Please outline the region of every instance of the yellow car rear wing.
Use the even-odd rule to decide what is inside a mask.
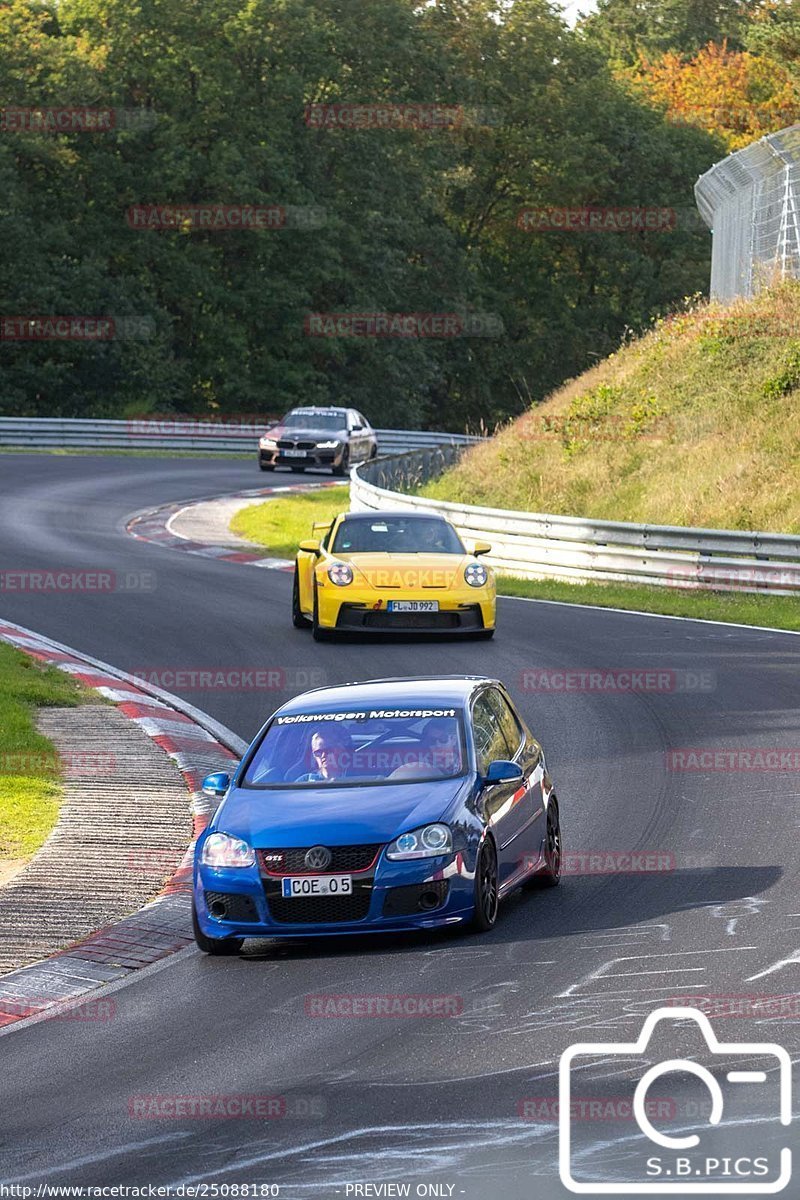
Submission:
[[[330,519],[332,520],[319,522],[314,522],[312,526],[312,531],[314,532],[326,530],[330,529],[333,523],[334,519]]]

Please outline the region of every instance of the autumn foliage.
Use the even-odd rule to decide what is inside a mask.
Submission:
[[[771,58],[728,49],[726,44],[709,43],[690,59],[670,50],[657,58],[641,56],[635,66],[623,69],[621,74],[631,82],[637,92],[659,107],[665,107],[668,121],[692,125],[719,136],[729,150],[739,149],[765,134],[777,131],[797,121],[800,108],[798,89],[787,70]]]

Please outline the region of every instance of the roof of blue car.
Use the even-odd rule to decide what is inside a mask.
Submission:
[[[296,696],[280,709],[281,713],[319,712],[323,707],[329,711],[351,710],[355,705],[367,704],[373,707],[463,707],[478,683],[493,682],[484,676],[432,676],[413,678],[393,678],[351,683],[316,689]]]

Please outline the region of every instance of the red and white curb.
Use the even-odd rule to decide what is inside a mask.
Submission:
[[[241,738],[183,700],[111,666],[10,621],[0,620],[0,639],[39,660],[61,669],[110,700],[175,762],[189,791],[194,835],[181,862],[156,899],[131,916],[102,929],[42,961],[0,976],[0,1028],[40,1013],[80,1017],[81,997],[191,944],[191,885],[194,842],[207,824],[217,803],[201,793],[202,778],[212,770],[236,764],[247,745]]]
[[[133,537],[162,547],[214,559],[275,570],[290,571],[294,567],[293,561],[272,556],[262,551],[233,548],[229,545],[193,540],[180,536],[171,528],[170,523],[175,516],[193,505],[216,500],[225,501],[250,499],[257,501],[292,493],[298,493],[317,490],[328,487],[341,486],[341,481],[325,481],[241,491],[220,496],[206,497],[188,501],[175,502],[144,511],[131,517],[126,524],[126,532]]]

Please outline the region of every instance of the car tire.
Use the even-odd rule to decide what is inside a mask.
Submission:
[[[369,457],[370,460],[374,460],[377,456],[378,452],[378,448],[377,445],[374,445],[371,450]]]
[[[557,801],[554,796],[548,805],[546,833],[545,838],[545,855],[546,865],[545,869],[533,876],[530,882],[530,886],[535,889],[552,888],[559,885],[561,877],[562,855],[562,847],[559,810]]]
[[[319,624],[318,613],[318,597],[316,587],[314,588],[314,597],[312,621],[312,638],[317,642],[327,641],[331,639],[331,631]]]
[[[200,928],[195,907],[193,903],[192,908],[192,919],[194,938],[199,950],[213,956],[233,956],[240,953],[245,939],[238,937],[230,937],[219,939],[207,937]]]
[[[345,447],[340,464],[338,466],[334,465],[332,472],[334,476],[342,477],[349,473],[350,456],[348,447]]]
[[[260,461],[259,466],[261,471],[274,471],[274,464],[266,464]]]
[[[499,902],[498,893],[498,874],[497,853],[493,840],[487,836],[484,840],[478,853],[475,876],[474,913],[472,920],[472,928],[479,932],[487,932],[493,928],[496,922]]]
[[[298,564],[295,562],[292,597],[292,623],[295,628],[309,628],[312,622],[303,613],[300,605],[299,590],[299,581]]]

